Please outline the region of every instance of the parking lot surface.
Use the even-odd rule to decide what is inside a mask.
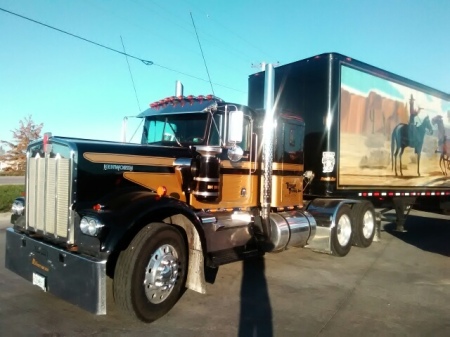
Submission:
[[[293,249],[277,254],[266,254],[264,258],[221,266],[214,284],[208,284],[208,294],[202,295],[188,290],[177,304],[165,317],[151,324],[145,324],[124,319],[110,303],[107,316],[95,316],[42,291],[4,268],[5,228],[8,222],[7,215],[0,216],[0,326],[1,336],[241,336],[450,336],[450,217],[429,218],[423,213],[413,211],[406,224],[408,231],[404,233],[394,232],[392,224],[384,222],[381,242],[375,242],[367,250],[353,247],[348,256],[341,258],[315,253],[306,249]]]

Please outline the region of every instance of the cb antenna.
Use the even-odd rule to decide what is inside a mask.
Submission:
[[[192,13],[191,11],[190,14],[192,22],[196,35],[197,39],[204,63],[208,77],[210,85],[211,85],[212,94],[215,96],[213,86],[209,72],[205,58],[200,41],[195,24]]]

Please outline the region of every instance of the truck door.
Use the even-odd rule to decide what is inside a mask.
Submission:
[[[277,207],[285,207],[302,205],[302,192],[304,165],[303,158],[304,135],[305,125],[301,119],[295,116],[281,114],[275,129],[275,134],[273,172],[272,206]]]
[[[201,202],[197,200],[192,200],[192,205],[197,208],[245,208],[257,205],[257,187],[258,185],[256,165],[256,137],[253,133],[253,121],[251,115],[243,113],[242,134],[241,141],[237,142],[230,141],[228,136],[230,129],[234,127],[230,122],[230,112],[214,115],[211,127],[209,146],[214,146],[220,143],[222,150],[218,156],[220,159],[220,196],[217,202]]]

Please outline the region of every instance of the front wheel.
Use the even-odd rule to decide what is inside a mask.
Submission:
[[[335,225],[332,229],[331,234],[331,251],[333,255],[340,256],[344,256],[348,254],[351,248],[352,244],[352,229],[351,210],[348,205],[342,205],[337,212]]]
[[[163,316],[172,308],[181,296],[184,289],[187,272],[187,251],[185,242],[180,232],[176,229],[168,225],[160,223],[152,223],[140,230],[125,250],[120,253],[116,267],[113,286],[114,298],[117,306],[126,313],[145,322],[151,322]]]

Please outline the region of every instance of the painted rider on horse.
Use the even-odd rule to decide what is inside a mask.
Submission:
[[[408,137],[410,146],[415,147],[415,145],[417,141],[417,128],[420,124],[420,120],[418,116],[419,112],[420,112],[421,108],[418,108],[416,111],[414,108],[414,99],[412,93],[411,95],[410,102],[409,107],[410,105],[410,118],[408,128]]]

